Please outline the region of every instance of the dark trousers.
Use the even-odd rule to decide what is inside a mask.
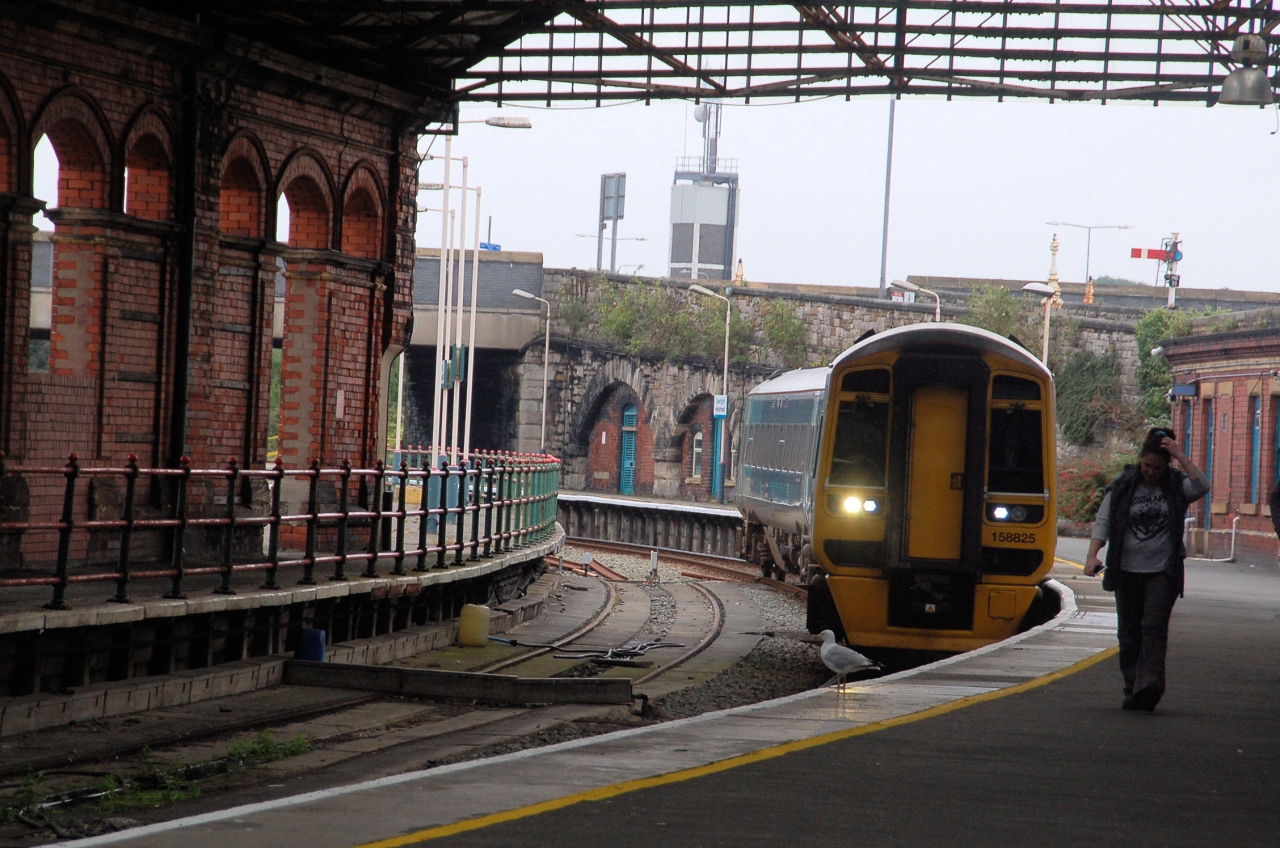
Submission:
[[[1157,699],[1165,690],[1165,663],[1170,615],[1178,596],[1173,578],[1165,572],[1147,574],[1121,571],[1115,594],[1118,622],[1119,661],[1127,694],[1151,690]]]

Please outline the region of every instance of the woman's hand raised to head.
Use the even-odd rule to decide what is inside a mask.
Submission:
[[[1166,436],[1161,440],[1161,447],[1167,451],[1172,459],[1178,462],[1180,466],[1184,466],[1187,457],[1173,438]]]

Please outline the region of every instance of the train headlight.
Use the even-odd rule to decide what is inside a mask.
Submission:
[[[1043,508],[1029,508],[1023,505],[1005,505],[997,504],[989,507],[990,518],[995,521],[1006,521],[1016,523],[1025,523],[1029,521],[1039,521],[1043,516]]]
[[[868,513],[875,513],[878,509],[878,503],[874,500],[868,500],[863,503],[864,510]]]
[[[851,496],[846,498],[843,505],[845,510],[850,513],[859,513],[863,508],[863,503],[857,496]]]

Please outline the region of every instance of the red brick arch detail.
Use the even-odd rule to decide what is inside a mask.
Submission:
[[[148,105],[139,110],[125,132],[123,150],[124,165],[128,172],[127,182],[123,208],[127,214],[155,220],[168,220],[172,215],[172,164],[175,160],[173,149],[173,128],[163,113],[156,106]]]
[[[34,149],[41,136],[48,135],[59,160],[59,205],[70,208],[107,208],[110,195],[110,174],[123,170],[110,167],[109,152],[115,149],[102,110],[88,94],[73,87],[54,93],[39,110],[30,135],[30,150]]]
[[[259,141],[251,133],[241,131],[232,138],[223,154],[223,166],[220,184],[220,231],[229,234],[260,238],[267,232],[273,232],[275,207],[265,203],[266,188],[270,183],[266,155]]]
[[[385,207],[384,193],[376,174],[367,164],[363,163],[356,166],[349,175],[343,190],[344,201],[341,220],[342,252],[361,258],[377,259],[383,255],[385,240],[382,236],[383,211]]]
[[[20,107],[7,77],[0,73],[0,192],[18,192],[23,185],[24,170],[20,165],[24,158],[24,151],[20,149],[19,139],[24,138]]]
[[[304,248],[327,249],[332,247],[333,202],[334,192],[333,181],[319,156],[313,151],[304,149],[294,152],[286,162],[276,183],[275,197],[282,193],[287,197],[291,213],[290,230],[290,246]]]

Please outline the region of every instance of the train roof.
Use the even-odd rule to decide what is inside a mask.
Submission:
[[[831,367],[822,367],[793,370],[759,384],[748,394],[752,395],[765,394],[787,394],[811,392],[825,392],[831,372]]]
[[[874,354],[887,349],[934,345],[959,345],[975,347],[985,352],[997,353],[1015,360],[1051,379],[1053,374],[1033,354],[1014,341],[978,327],[949,322],[906,325],[877,333],[851,346],[836,357],[831,364],[831,369],[851,358]]]

